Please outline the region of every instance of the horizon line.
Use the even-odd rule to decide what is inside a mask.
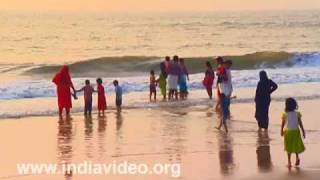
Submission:
[[[320,11],[320,8],[305,8],[299,9],[295,8],[283,9],[278,8],[280,9],[215,9],[211,10],[207,9],[203,10],[133,10],[129,11],[125,10],[38,10],[15,10],[11,9],[11,10],[6,9],[2,10],[0,8],[0,13],[98,13],[127,14],[134,14],[155,13],[172,13],[170,14],[179,13],[210,13],[231,12],[289,12],[316,11]]]

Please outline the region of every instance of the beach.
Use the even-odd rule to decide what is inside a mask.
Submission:
[[[268,133],[259,133],[254,116],[254,104],[250,102],[232,103],[231,108],[232,119],[228,122],[229,128],[229,135],[215,129],[219,117],[213,109],[212,104],[175,107],[165,106],[157,108],[132,108],[124,109],[120,115],[113,110],[108,110],[105,117],[99,117],[94,113],[91,118],[86,118],[80,113],[73,114],[71,119],[59,119],[57,115],[47,116],[34,116],[19,118],[1,119],[0,124],[0,135],[1,149],[0,158],[2,162],[0,179],[85,179],[173,179],[172,174],[163,175],[121,175],[117,174],[101,175],[81,175],[77,174],[47,175],[18,175],[16,167],[16,163],[80,163],[86,161],[97,163],[106,163],[127,161],[134,163],[145,163],[151,165],[157,163],[176,163],[181,164],[181,175],[178,179],[194,180],[215,179],[315,179],[320,176],[320,163],[317,153],[320,147],[319,139],[320,135],[320,124],[317,118],[318,111],[315,107],[319,107],[320,99],[313,99],[299,100],[299,110],[302,114],[307,136],[305,140],[306,150],[302,155],[302,160],[300,168],[293,168],[289,171],[286,165],[286,155],[283,149],[283,140],[280,134],[280,116],[283,111],[284,104],[281,100],[272,102],[270,110],[270,125]]]
[[[35,180],[58,180],[151,179],[160,180],[175,179],[188,180],[253,179],[320,179],[320,161],[318,157],[320,132],[319,114],[320,98],[320,55],[319,46],[320,10],[311,10],[210,12],[152,12],[151,8],[149,13],[74,12],[38,12],[34,11],[0,12],[0,81],[0,179]],[[150,71],[154,70],[156,80],[160,73],[160,63],[164,62],[165,56],[183,58],[188,71],[188,100],[170,101],[163,101],[158,87],[157,102],[149,102],[150,80]],[[215,85],[213,100],[209,99],[203,84],[208,60],[211,64],[216,76],[214,84],[218,81],[216,70],[220,69],[216,62],[218,56],[233,62],[231,69],[233,90],[231,106],[231,118],[228,122],[229,134],[216,129],[221,117],[215,110],[217,95]],[[288,169],[283,139],[280,135],[281,117],[287,97],[293,97],[297,100],[306,132],[305,146],[306,150],[301,156],[301,167]],[[59,117],[58,112],[57,94],[65,94],[63,106],[70,107],[69,85],[63,92],[57,93],[57,85],[73,84],[77,91],[89,80],[93,88],[97,89],[96,79],[101,77],[107,103],[107,110],[104,117],[97,117],[97,93],[93,94],[93,113],[91,117],[83,115],[84,99],[82,91],[77,94],[78,100],[72,99],[71,117]],[[258,126],[254,116],[255,112],[254,99],[261,69],[266,70],[268,77],[280,86],[272,95],[272,101],[270,109],[270,124],[268,132],[258,132]],[[114,80],[119,81],[123,94],[123,110],[120,114],[116,112]],[[120,171],[119,166],[126,168],[128,164],[147,167],[146,173],[131,173]],[[89,171],[93,166],[105,168],[107,164],[113,170],[106,172],[104,168],[98,172]],[[31,165],[45,165],[40,172],[34,166],[29,172],[22,168]],[[68,66],[63,73],[58,73],[62,66]],[[161,173],[158,168],[163,168]]]

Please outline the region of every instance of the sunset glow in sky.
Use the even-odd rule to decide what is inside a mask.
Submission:
[[[204,11],[217,10],[278,10],[315,9],[320,8],[320,0],[0,0],[0,10],[12,11],[199,11],[206,10]]]

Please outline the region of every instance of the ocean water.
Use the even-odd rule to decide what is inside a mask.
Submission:
[[[318,51],[320,44],[320,11],[278,11],[274,12],[231,12],[156,14],[106,14],[47,13],[10,13],[0,12],[0,50],[1,54],[0,63],[9,64],[34,63],[39,64],[59,64],[67,62],[74,62],[91,58],[128,55],[133,56],[161,56],[178,54],[182,56],[193,56],[240,55],[260,51],[274,51],[303,52]]]
[[[262,52],[262,56],[274,52],[269,61],[273,63],[272,69],[268,65],[268,60],[259,61],[255,66],[233,70],[233,80],[235,88],[243,88],[254,87],[258,81],[258,74],[261,69],[267,70],[270,77],[279,84],[314,83],[320,82],[320,11],[292,11],[278,12],[231,12],[156,14],[106,14],[46,13],[12,13],[0,12],[0,117],[7,117],[8,111],[3,104],[9,101],[22,101],[27,104],[39,98],[50,98],[55,96],[55,87],[51,82],[51,76],[61,64],[72,64],[74,68],[72,73],[77,74],[73,80],[77,89],[83,85],[84,80],[88,78],[94,83],[97,76],[104,78],[107,93],[113,93],[112,81],[118,78],[126,94],[135,93],[145,94],[148,90],[148,73],[151,67],[156,67],[165,55],[177,55],[188,58],[214,57],[220,55],[234,55],[243,56],[249,53]],[[203,89],[201,82],[205,74],[198,72],[191,75],[189,85],[191,91]],[[279,62],[272,62],[273,58],[285,51],[291,56]],[[41,111],[39,106],[36,114],[46,114],[47,111]],[[312,96],[309,91],[305,94],[300,90],[301,96]],[[20,114],[28,114],[27,110],[20,108]],[[94,58],[104,58],[106,61],[95,61]],[[140,107],[150,107],[146,103]],[[195,68],[190,65],[189,70]]]

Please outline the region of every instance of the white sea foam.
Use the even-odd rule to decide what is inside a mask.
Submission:
[[[49,79],[31,80],[30,79],[18,80],[12,80],[0,85],[0,99],[22,99],[27,98],[50,97],[55,96],[55,86]],[[280,84],[287,84],[303,82],[320,82],[320,69],[318,66],[318,60],[309,61],[314,64],[313,68],[311,63],[309,68],[308,66],[301,67],[301,63],[289,68],[265,69],[271,79]],[[114,79],[118,79],[125,93],[149,91],[149,79],[148,74],[144,76],[127,77],[115,78],[103,78],[105,87],[107,92],[113,92],[113,87],[112,82]],[[240,87],[255,87],[259,79],[259,71],[262,69],[256,69],[254,70],[236,70],[232,71],[233,83],[235,88]],[[203,73],[199,73],[190,75],[190,79],[189,86],[190,90],[195,90],[203,88],[202,82],[204,75]],[[76,88],[79,89],[83,86],[85,78],[74,78],[73,81]],[[95,84],[95,78],[89,78],[94,86]]]
[[[21,99],[30,98],[47,97],[51,97],[55,96],[55,85],[49,80],[14,80],[0,85],[0,99]],[[266,69],[270,78],[276,82],[280,84],[287,84],[303,82],[320,82],[320,69],[317,67],[294,67],[290,68]],[[260,68],[259,70],[234,70],[232,73],[233,79],[233,83],[235,88],[240,87],[252,87],[256,85],[258,81]],[[117,78],[122,86],[125,93],[149,91],[148,76],[137,76],[135,77],[125,77]],[[202,82],[204,74],[200,73],[191,75],[189,84],[190,90],[195,90],[203,88]],[[109,92],[113,92],[113,87],[112,82],[115,78],[103,78],[105,83],[106,91]],[[73,80],[76,88],[79,89],[83,86],[85,78],[74,78]],[[95,79],[89,78],[94,85],[95,85]]]
[[[213,107],[215,103],[215,100],[209,100],[205,90],[203,89],[191,90],[187,101],[172,101],[174,102],[161,101],[161,97],[159,94],[157,102],[149,102],[149,97],[147,92],[129,92],[124,95],[123,100],[124,112],[127,109],[156,109],[163,108],[192,107],[196,106],[205,107]],[[16,118],[30,116],[48,116],[57,114],[57,101],[55,97],[49,98],[37,98],[27,99],[5,100],[0,100],[0,119],[7,118]],[[284,101],[285,98],[290,97],[294,97],[299,100],[320,98],[320,92],[317,90],[320,89],[320,83],[307,83],[285,84],[281,85],[277,91],[272,95],[273,101]],[[238,97],[232,100],[232,103],[253,103],[255,92],[255,87],[239,87],[234,89],[234,95]],[[107,99],[108,113],[115,111],[115,97],[113,92],[107,91]],[[73,104],[72,113],[83,112],[83,97],[79,96],[78,100],[73,100]],[[95,93],[93,100],[94,109],[96,110],[97,98]]]

